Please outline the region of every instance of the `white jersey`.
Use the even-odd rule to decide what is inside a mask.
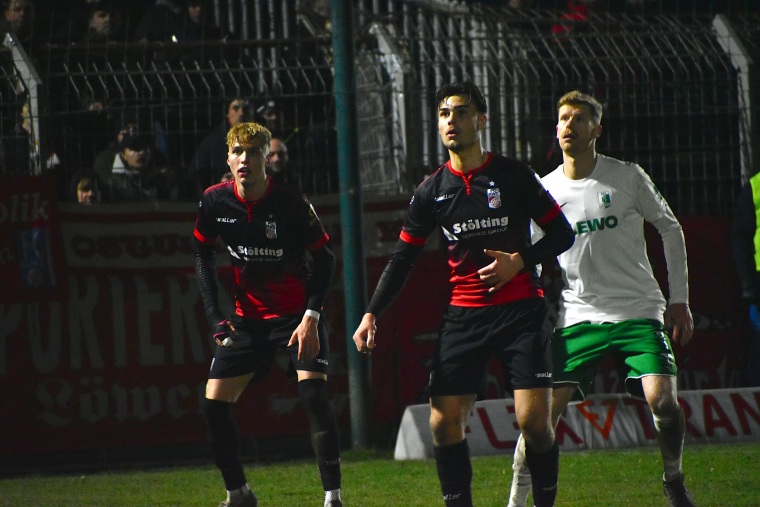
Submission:
[[[596,166],[589,176],[580,180],[571,180],[564,175],[562,165],[543,178],[542,183],[560,205],[576,234],[574,245],[558,257],[564,283],[561,297],[557,328],[565,327],[584,321],[595,323],[619,321],[640,318],[654,319],[663,322],[665,300],[653,273],[646,251],[643,224],[645,220],[654,225],[662,237],[667,265],[670,303],[688,303],[688,275],[685,244],[682,229],[666,201],[640,166],[598,154]],[[535,240],[541,235],[540,228],[534,226]]]

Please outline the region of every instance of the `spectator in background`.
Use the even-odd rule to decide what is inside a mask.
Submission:
[[[304,190],[301,176],[296,168],[290,161],[286,144],[278,138],[272,138],[270,144],[270,150],[266,168],[266,172],[272,179],[278,183],[287,185],[300,190]]]
[[[19,41],[25,48],[28,52],[31,39],[31,29],[34,16],[34,6],[31,0],[0,0],[0,9],[2,9],[2,18],[0,18],[0,39],[4,39],[7,33],[11,33],[15,35]]]
[[[156,0],[155,5],[147,10],[139,22],[135,35],[136,42],[177,42],[183,30],[183,19],[184,15],[182,2],[178,0]]]
[[[760,227],[757,218],[760,211],[760,173],[755,173],[744,186],[737,199],[734,210],[734,218],[731,234],[731,241],[735,265],[739,274],[742,288],[742,297],[747,305],[749,329],[748,338],[749,347],[747,357],[747,386],[760,386],[760,250],[757,246],[760,242]]]
[[[230,128],[242,122],[246,121],[249,116],[249,105],[247,100],[238,97],[233,99],[228,103],[226,117],[199,144],[188,172],[188,177],[192,182],[194,189],[193,195],[183,196],[191,200],[196,200],[204,189],[220,181],[223,175],[229,171],[226,161],[226,155],[228,151],[226,137]]]
[[[217,40],[215,41],[225,40],[230,34],[214,24],[209,17],[209,4],[208,0],[186,0],[185,10],[184,14],[182,36],[179,42],[196,42]]]
[[[80,177],[76,183],[77,203],[85,205],[91,205],[95,203],[99,200],[98,197],[96,179],[94,174],[91,175]]]
[[[88,26],[84,34],[79,41],[80,44],[104,44],[113,41],[118,32],[118,17],[110,2],[106,1],[97,1],[88,4]]]
[[[137,133],[138,127],[136,118],[130,115],[122,115],[116,123],[114,138],[108,144],[108,145],[96,154],[92,166],[95,167],[103,167],[112,164],[115,156],[120,150],[121,144],[125,136]]]
[[[94,170],[102,184],[103,200],[110,202],[132,202],[176,199],[176,179],[173,172],[164,161],[157,163],[149,137],[139,132],[124,134],[118,151],[110,162],[102,157],[95,165]]]

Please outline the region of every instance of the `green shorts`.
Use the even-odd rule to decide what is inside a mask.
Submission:
[[[552,350],[554,370],[554,384],[577,384],[578,388],[574,396],[574,400],[583,400],[604,358],[609,356],[613,358],[620,377],[625,379],[625,389],[633,397],[644,398],[641,378],[650,374],[675,376],[677,372],[674,355],[669,338],[661,322],[648,319],[633,319],[619,322],[596,324],[583,322],[564,328],[556,329],[552,339]]]

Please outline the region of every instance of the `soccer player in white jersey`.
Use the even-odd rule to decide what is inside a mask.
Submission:
[[[629,395],[646,399],[651,411],[664,465],[663,485],[665,495],[673,507],[690,507],[695,504],[685,487],[681,463],[685,430],[684,413],[677,400],[676,364],[671,341],[685,346],[693,335],[693,320],[688,303],[687,258],[682,228],[665,200],[643,169],[636,164],[617,160],[597,153],[595,144],[602,132],[602,106],[595,98],[574,90],[559,98],[556,134],[563,153],[563,163],[541,181],[560,205],[576,233],[574,245],[558,257],[564,284],[561,294],[558,319],[552,341],[554,372],[552,420],[555,427],[569,402],[583,400],[603,358],[612,355],[618,368],[626,374],[625,387]],[[664,298],[647,257],[643,221],[651,223],[661,235],[668,269],[669,301]],[[525,464],[522,435],[516,447],[513,480],[508,507],[524,507],[530,487],[530,472]],[[537,238],[542,232],[535,228]]]

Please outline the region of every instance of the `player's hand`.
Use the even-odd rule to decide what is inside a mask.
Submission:
[[[518,253],[509,253],[500,251],[484,249],[484,253],[489,256],[495,259],[492,263],[478,270],[480,278],[489,288],[489,292],[492,293],[499,290],[524,268],[524,263],[521,257]]]
[[[320,346],[318,332],[318,319],[304,314],[301,322],[292,334],[287,346],[289,347],[298,344],[298,360],[302,362],[309,362],[315,359],[320,351]]]
[[[375,337],[377,328],[375,315],[371,313],[365,313],[353,336],[353,340],[359,352],[366,354],[371,354],[372,349],[376,348]]]
[[[667,329],[671,330],[671,337],[672,341],[684,346],[691,340],[694,329],[693,316],[687,303],[676,303],[668,306],[665,313],[665,324]]]
[[[227,318],[215,324],[213,332],[213,338],[217,344],[223,347],[234,347],[234,337],[237,333],[235,328]]]

